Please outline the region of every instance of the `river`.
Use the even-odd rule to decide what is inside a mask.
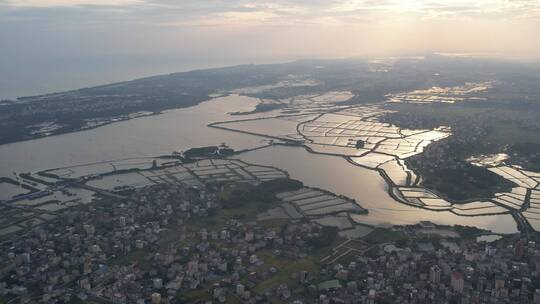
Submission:
[[[132,119],[84,131],[53,136],[0,146],[0,176],[9,176],[14,172],[36,171],[79,164],[126,158],[164,155],[176,151],[198,146],[214,145],[225,142],[237,149],[251,148],[264,144],[264,139],[257,137],[229,132],[207,127],[209,122],[231,119],[227,111],[247,111],[252,110],[258,101],[252,98],[231,95],[202,103],[194,107],[168,111],[163,114]]]
[[[254,148],[266,144],[266,139],[255,136],[225,131],[207,127],[208,123],[219,121],[234,119],[228,112],[252,110],[257,103],[257,99],[235,95],[230,95],[202,103],[194,107],[169,111],[159,115],[138,118],[116,123],[85,131],[54,136],[0,146],[0,176],[10,176],[14,172],[26,172],[117,159],[162,155],[196,146],[216,145],[224,142],[236,149]],[[313,154],[302,148],[275,146],[268,148],[249,152],[238,156],[242,160],[254,163],[274,166],[288,171],[292,177],[301,180],[307,185],[321,188],[356,199],[361,205],[369,210],[369,215],[355,217],[358,222],[374,225],[399,224],[412,224],[422,220],[428,220],[442,224],[456,224],[476,226],[503,233],[512,233],[517,231],[516,224],[510,215],[470,217],[458,216],[448,212],[437,212],[406,206],[395,201],[388,195],[385,181],[377,172],[356,166],[339,157]],[[258,117],[250,114],[249,118]]]

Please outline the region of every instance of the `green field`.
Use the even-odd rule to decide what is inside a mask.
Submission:
[[[109,261],[109,265],[118,266],[126,266],[130,265],[134,263],[138,263],[139,267],[143,270],[151,270],[151,262],[148,258],[152,256],[151,252],[145,249],[135,249],[127,255],[110,259]]]
[[[408,238],[406,234],[400,231],[396,231],[384,228],[377,228],[362,239],[366,241],[372,243],[391,243],[405,240]]]

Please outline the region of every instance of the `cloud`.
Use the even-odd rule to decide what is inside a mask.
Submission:
[[[346,56],[369,53],[421,52],[431,50],[446,52],[468,52],[511,49],[515,52],[524,51],[538,53],[540,49],[534,31],[539,28],[540,1],[494,0],[295,0],[31,0],[0,0],[0,39],[11,42],[0,49],[0,55],[20,56],[25,53],[29,56],[39,56],[95,53],[138,54],[212,54],[224,53],[238,55],[249,51],[253,58],[262,53],[267,57],[277,54],[284,57]]]
[[[115,6],[130,5],[139,4],[143,3],[143,0],[5,0],[0,2],[7,6],[25,8],[36,8],[59,7],[65,7],[88,6]]]
[[[147,24],[175,26],[222,26],[226,24],[253,26],[251,25],[284,26],[312,24],[353,24],[391,19],[417,18],[422,19],[452,18],[456,20],[475,18],[491,19],[496,18],[538,18],[540,14],[540,1],[516,0],[457,0],[449,1],[421,0],[286,0],[263,1],[259,0],[88,0],[0,0],[0,11],[5,8],[4,17],[17,13],[19,18],[25,15],[25,9],[28,17],[47,17],[55,9],[72,8],[95,12],[97,20],[110,20],[116,17],[123,21],[130,20],[139,20]],[[125,16],[118,16],[117,12],[121,12]]]

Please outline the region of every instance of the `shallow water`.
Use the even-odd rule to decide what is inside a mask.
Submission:
[[[309,153],[303,148],[276,146],[270,148],[254,151],[243,154],[238,157],[244,161],[273,166],[287,170],[291,177],[303,181],[307,186],[317,187],[353,198],[363,207],[369,210],[369,215],[358,215],[354,217],[358,222],[375,225],[406,224],[414,224],[424,220],[428,220],[440,224],[446,224],[451,225],[455,224],[475,226],[492,230],[496,232],[509,233],[517,232],[516,223],[510,215],[468,217],[458,216],[449,212],[435,212],[409,206],[396,202],[387,192],[387,184],[378,172],[359,167],[349,163],[344,158],[332,156],[320,155]]]
[[[196,146],[216,145],[225,142],[235,149],[251,148],[263,145],[268,141],[261,137],[231,132],[207,127],[208,123],[227,120],[252,118],[271,115],[271,113],[257,114],[240,117],[231,116],[226,112],[251,111],[259,100],[251,98],[232,95],[215,99],[190,108],[169,111],[164,114],[134,119],[105,126],[90,130],[0,146],[0,176],[11,176],[13,172],[35,171],[117,159],[162,155]],[[460,217],[448,212],[433,212],[400,204],[392,199],[387,192],[387,185],[378,172],[359,167],[351,164],[341,157],[311,154],[302,148],[276,146],[271,148],[254,151],[238,156],[242,160],[256,164],[269,165],[289,171],[292,177],[304,181],[306,185],[317,187],[348,196],[355,199],[370,212],[368,216],[358,215],[355,220],[363,223],[379,225],[390,224],[413,224],[424,219],[443,224],[473,225],[499,232],[516,232],[516,224],[510,215],[475,217]]]
[[[237,149],[259,146],[264,143],[263,138],[229,132],[207,127],[208,123],[221,120],[233,119],[231,115],[225,113],[232,111],[251,111],[259,100],[251,98],[232,95],[205,102],[197,106],[183,109],[169,111],[159,115],[144,117],[116,123],[85,131],[65,134],[0,146],[0,176],[12,176],[12,172],[36,171],[79,164],[126,158],[162,155],[196,146],[215,145],[224,142]]]

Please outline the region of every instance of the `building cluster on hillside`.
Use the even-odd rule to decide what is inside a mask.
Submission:
[[[411,239],[395,244],[368,245],[349,251],[355,254],[319,262],[315,268],[295,265],[289,270],[285,261],[293,264],[311,256],[315,242],[325,235],[321,226],[310,221],[296,220],[279,227],[263,225],[252,218],[227,219],[220,222],[222,210],[213,190],[176,185],[158,185],[135,190],[124,201],[108,198],[94,204],[71,210],[57,220],[40,226],[24,236],[2,245],[0,260],[0,296],[18,303],[69,303],[75,299],[103,303],[184,303],[190,299],[203,299],[201,303],[222,303],[230,301],[245,303],[268,303],[270,299],[290,303],[527,303],[540,304],[540,290],[536,289],[540,281],[540,246],[516,237],[506,237],[490,245],[471,241],[444,241]]]

